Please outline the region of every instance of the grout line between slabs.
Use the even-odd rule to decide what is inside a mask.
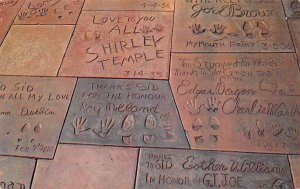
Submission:
[[[185,129],[183,124],[183,120],[180,113],[177,103],[175,99],[175,98],[171,85],[169,80],[168,82],[169,88],[171,92],[171,94],[172,100],[175,106],[177,112],[176,112],[179,117],[179,119],[181,123],[182,130],[184,133],[185,138],[188,145],[189,149],[193,149],[191,147],[191,145],[189,141],[189,137],[188,139],[187,133]]]
[[[95,11],[97,12],[104,11],[108,12],[107,11],[111,12],[110,11],[116,12],[119,11],[127,11],[125,12],[131,11],[146,12],[156,12],[154,13],[159,12],[174,12],[175,8],[174,9],[173,11],[167,11],[151,10],[139,10],[129,9],[131,10],[125,9],[126,10],[118,9],[110,9],[112,10],[108,9],[98,10],[87,9],[83,10],[85,9],[81,10],[84,12],[85,11],[90,12]]]
[[[85,1],[86,0],[83,0],[83,4],[80,11],[77,19],[74,26],[73,31],[71,35],[67,46],[64,54],[61,61],[59,68],[58,68],[56,76],[58,76],[62,65],[66,55],[70,46],[72,39],[77,27],[78,22],[81,16],[83,7],[84,7]]]
[[[15,26],[29,26],[27,27],[34,26],[74,26],[77,24],[12,24]]]
[[[141,152],[141,148],[138,148],[137,158],[136,167],[135,174],[134,185],[133,189],[136,189],[137,187],[138,178],[137,177],[140,163],[139,163]]]
[[[293,33],[291,31],[290,27],[291,27],[289,23],[289,20],[294,20],[293,18],[291,19],[286,19],[286,22],[289,33],[292,41],[293,46],[295,51],[296,57],[297,61],[296,59],[298,67],[298,68],[300,72],[300,64],[299,66],[300,61],[300,57],[298,55],[296,45],[295,45]],[[299,19],[294,19],[297,20]]]
[[[33,184],[35,174],[37,167],[38,159],[35,159],[35,163],[34,168],[31,179],[29,189],[31,189]]]
[[[204,149],[197,149],[185,148],[167,147],[162,147],[144,146],[126,146],[122,145],[106,144],[101,144],[81,143],[63,142],[59,142],[59,144],[70,145],[89,146],[103,147],[122,148],[139,148],[143,149],[145,148],[156,149],[160,149],[164,150],[165,149],[176,150],[195,151],[200,152],[198,153],[206,152],[225,153],[233,153],[248,154],[267,155],[281,155],[285,156],[290,155],[300,155],[300,154],[286,153],[259,152],[255,152],[251,151],[252,152],[246,151],[238,151],[222,150]]]
[[[2,41],[1,43],[0,41],[0,48],[6,38],[11,28],[14,24],[14,22],[19,12],[25,3],[27,1],[25,0],[24,1],[18,10],[9,27],[5,35],[4,36],[3,40]]]
[[[168,81],[168,79],[164,79],[148,78],[126,78],[110,77],[91,77],[75,76],[60,76],[62,75],[54,76],[46,76],[30,75],[1,75],[0,73],[0,77],[27,77],[44,78],[72,78],[77,79],[75,78],[82,79],[109,79],[132,80],[136,80],[159,81]]]
[[[285,19],[287,19],[287,15],[285,7],[283,1],[285,0],[280,0],[280,1],[282,5],[283,13],[285,17]]]
[[[281,4],[282,4],[283,11],[285,18],[285,23],[289,33],[290,39],[291,39],[294,51],[295,53],[296,51],[296,50],[293,38],[292,33],[290,29],[289,23],[288,22],[288,18],[285,11],[284,5],[282,0],[281,0]]]
[[[62,132],[64,128],[65,123],[67,118],[68,113],[70,109],[71,105],[73,99],[77,84],[78,80],[78,78],[77,78],[75,83],[71,98],[67,109],[65,113],[65,116],[64,120],[62,124],[61,131],[60,131],[58,139],[55,150],[54,149],[54,154],[52,158],[53,159],[54,159],[59,145],[60,144],[60,140],[62,133]]]
[[[170,53],[177,54],[223,54],[221,53],[228,54],[280,54],[291,53],[295,53],[295,48],[294,51],[284,52],[194,52],[188,51],[190,52],[177,51],[173,51]]]
[[[170,72],[171,68],[172,57],[173,41],[174,32],[175,16],[176,0],[173,1],[174,5],[174,9],[173,16],[172,25],[171,40],[170,55],[169,64],[168,69],[169,67],[168,72],[168,81],[170,80],[171,72],[170,74],[171,70]]]
[[[291,175],[291,179],[294,189],[296,189],[296,187],[293,174],[292,169],[292,168],[289,156],[291,155],[287,155],[287,159],[289,167],[290,175]]]

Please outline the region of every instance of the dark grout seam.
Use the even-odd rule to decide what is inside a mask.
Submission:
[[[74,26],[73,31],[71,35],[67,46],[65,52],[63,56],[59,67],[57,71],[57,75],[55,76],[58,76],[62,65],[66,55],[69,49],[70,44],[72,40],[74,34],[76,30],[78,22],[81,16],[83,7],[84,7],[85,1],[86,0],[83,0],[83,4],[80,11],[77,19]]]
[[[57,151],[57,149],[60,143],[60,140],[64,126],[68,115],[68,113],[70,110],[70,109],[74,95],[76,88],[78,80],[77,78],[76,80],[73,91],[71,97],[67,110],[65,113],[65,117],[63,122],[62,124],[61,131],[60,131],[58,139],[55,150],[54,149],[54,154],[52,158],[53,159],[54,159]]]
[[[166,149],[177,150],[193,151],[201,153],[202,152],[207,152],[226,153],[233,153],[248,154],[267,155],[285,155],[283,156],[290,155],[300,155],[298,152],[298,154],[288,153],[261,152],[256,152],[250,151],[252,152],[246,151],[240,151],[222,150],[204,149],[193,149],[184,147],[180,148],[172,147],[162,147],[144,146],[127,146],[123,145],[107,144],[99,144],[83,143],[65,142],[59,142],[59,144],[68,145],[90,146],[106,147],[119,148],[139,148],[144,149],[144,148],[168,150]]]
[[[172,57],[173,41],[174,32],[175,16],[175,12],[176,8],[175,10],[176,4],[176,0],[173,1],[174,5],[174,11],[172,17],[173,15],[172,25],[171,40],[170,52],[169,65],[168,76],[168,80],[170,80],[171,72],[170,74],[171,67]]]
[[[287,155],[287,157],[286,157],[288,162],[289,168],[289,172],[291,176],[291,180],[295,189],[296,189],[296,186],[293,178],[294,178],[292,171],[292,167],[289,156],[291,155]]]
[[[14,26],[14,22],[19,12],[25,3],[27,1],[25,0],[24,1],[18,10],[15,17],[14,18],[11,23],[5,35],[4,36],[3,40],[2,41],[1,43],[0,41],[0,47],[2,45],[8,34],[12,26],[13,24]]]
[[[38,159],[35,159],[35,164],[32,175],[30,183],[29,189],[31,189],[33,184],[35,174],[37,167]]]
[[[132,11],[136,12],[134,11],[141,12],[156,12],[154,13],[159,12],[174,12],[175,9],[174,7],[174,10],[166,11],[168,10],[160,10],[162,11],[158,10],[146,10],[130,9],[131,10],[127,9],[122,9],[124,10],[120,9],[110,9],[112,10],[108,9],[98,10],[94,9],[96,10],[88,9],[82,10],[83,12],[85,11],[89,12],[94,11],[98,12],[105,11],[110,11],[108,12],[114,11],[112,12],[121,11],[125,11],[127,12]]]
[[[138,181],[137,177],[140,163],[141,156],[140,158],[141,154],[141,148],[138,149],[137,158],[136,167],[135,174],[134,185],[133,189],[137,188]]]

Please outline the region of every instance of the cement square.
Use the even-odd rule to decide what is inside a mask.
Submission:
[[[299,71],[294,53],[247,53],[219,53],[215,54],[209,53],[197,54],[174,54],[172,57],[170,83],[180,115],[192,149],[233,151],[300,154],[300,131],[299,127],[300,117],[300,91],[299,87],[300,83]]]
[[[35,166],[36,161],[34,159],[20,158],[18,157],[0,156],[0,187],[1,189],[16,188],[25,189],[30,188],[30,186]]]
[[[78,18],[82,8],[84,0],[46,0],[48,1],[42,0],[26,0],[26,1],[19,12],[13,24],[76,24]]]
[[[111,1],[103,0],[86,0],[84,5],[83,10],[138,10],[159,11],[174,11],[174,0],[149,0],[145,1],[141,0],[125,0],[127,1],[119,0],[109,0]]]
[[[0,76],[0,145],[0,154],[5,155],[10,155],[43,158],[52,158],[55,151],[63,124],[72,95],[73,90],[75,86],[76,79],[70,78],[24,77],[4,76]]]
[[[15,17],[25,0],[2,0],[0,3],[0,41],[0,45],[1,45],[8,31],[11,26]]]
[[[13,25],[5,40],[0,48],[0,75],[18,75],[41,76],[56,76],[64,54],[65,52],[74,26],[40,25],[35,26],[33,25],[28,26],[22,25]]]
[[[168,75],[170,57],[170,53],[172,26],[172,12],[155,12],[155,13],[140,11],[83,11],[80,17],[62,65],[58,75],[65,76],[94,77],[132,78],[144,78],[167,79]]]
[[[132,189],[134,186],[135,175],[138,155],[138,149],[128,148],[99,147],[93,146],[69,145],[63,145],[59,144],[54,160],[38,160],[37,166],[33,183],[32,189],[69,189],[73,188],[106,189],[116,189],[120,188],[125,189]]]
[[[172,49],[173,52],[294,52],[293,46],[285,18],[281,0],[275,0],[265,1],[245,0],[189,0],[185,1],[176,1],[176,6],[174,22],[174,33]]]
[[[287,156],[283,155],[260,154],[240,153],[231,153],[219,152],[184,150],[160,149],[141,149],[138,166],[136,189],[147,189],[151,188],[168,189],[200,189],[209,188],[213,189],[224,188],[233,188],[256,189],[262,188],[269,189],[281,188],[294,189]]]
[[[79,79],[77,83],[76,87],[60,139],[60,143],[73,143],[86,144],[107,145],[130,146],[165,147],[182,148],[189,148],[185,134],[167,81],[155,80],[104,79]]]

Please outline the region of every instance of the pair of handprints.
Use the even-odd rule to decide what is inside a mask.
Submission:
[[[194,35],[198,35],[202,34],[207,31],[209,31],[213,34],[217,35],[221,35],[225,33],[224,32],[226,28],[224,25],[220,24],[214,24],[212,28],[208,29],[203,28],[201,25],[202,24],[194,24],[190,26],[189,27],[189,28],[192,32]]]
[[[205,104],[201,104],[199,105],[196,99],[192,99],[186,102],[186,104],[184,106],[188,111],[191,115],[195,115],[200,113],[202,107],[205,107],[206,110],[211,113],[216,113],[218,110],[221,103],[216,97],[209,97],[208,96],[207,101]]]
[[[140,30],[143,34],[148,34],[154,32],[154,31],[159,33],[164,31],[164,26],[161,24],[157,24],[152,28],[149,26],[143,25]]]
[[[104,138],[108,137],[111,131],[116,125],[116,121],[111,118],[100,119],[96,125],[92,128],[86,128],[87,118],[85,118],[81,116],[82,117],[77,117],[72,123],[72,125],[74,130],[74,134],[75,136],[79,136],[85,134],[90,131],[100,138]],[[121,127],[122,133],[122,142],[127,145],[131,144],[133,136],[133,131],[135,127],[135,120],[133,115],[129,114],[125,118],[122,123]],[[144,134],[143,137],[143,142],[146,144],[151,144],[154,142],[155,138],[153,133],[151,133],[157,126],[157,122],[153,115],[149,114],[150,115],[147,115],[145,119],[144,126],[149,132],[149,134]]]
[[[254,37],[260,36],[264,38],[268,38],[270,34],[269,30],[269,26],[266,22],[262,21],[246,21],[244,22],[243,23],[241,29],[245,36],[251,39],[256,38]],[[219,36],[225,34],[226,26],[225,26],[221,24],[214,24],[211,28],[207,29],[205,28],[200,24],[194,24],[190,26],[189,27],[189,28],[195,36],[196,35],[200,35],[208,31],[209,31],[213,34]],[[227,35],[232,36],[238,36],[241,34],[235,33],[227,33]]]
[[[75,136],[79,136],[91,130],[91,131],[99,137],[102,138],[104,138],[108,136],[111,130],[115,125],[115,121],[113,119],[109,118],[102,119],[97,123],[96,128],[90,129],[92,128],[87,128],[85,127],[87,120],[87,118],[81,117],[77,117],[72,123],[72,125],[74,129],[74,134]]]

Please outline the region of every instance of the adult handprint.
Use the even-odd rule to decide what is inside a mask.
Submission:
[[[199,35],[203,33],[207,30],[205,29],[203,29],[200,24],[195,24],[193,25],[188,27],[192,30],[193,34],[198,35]]]
[[[297,129],[293,127],[289,127],[285,133],[286,136],[290,139],[294,141],[297,139],[298,133]]]
[[[207,98],[207,104],[205,106],[209,112],[214,113],[218,111],[219,106],[221,102],[216,99],[218,98],[214,97],[209,97],[211,98]]]
[[[104,138],[108,136],[110,131],[111,131],[111,129],[115,126],[115,122],[111,118],[107,118],[104,120],[100,120],[100,121],[97,126],[98,126],[99,130],[93,129],[93,132],[98,136],[101,138]]]
[[[191,100],[186,102],[185,107],[189,112],[191,115],[197,114],[200,113],[200,109],[197,104],[197,101],[193,99]]]
[[[74,130],[74,135],[77,136],[78,136],[84,133],[90,129],[91,128],[86,129],[84,126],[87,120],[87,118],[79,117],[80,118],[76,118],[72,123]]]
[[[211,32],[216,35],[220,35],[224,33],[226,27],[222,25],[218,24],[213,25],[214,28],[209,30],[211,31]]]

